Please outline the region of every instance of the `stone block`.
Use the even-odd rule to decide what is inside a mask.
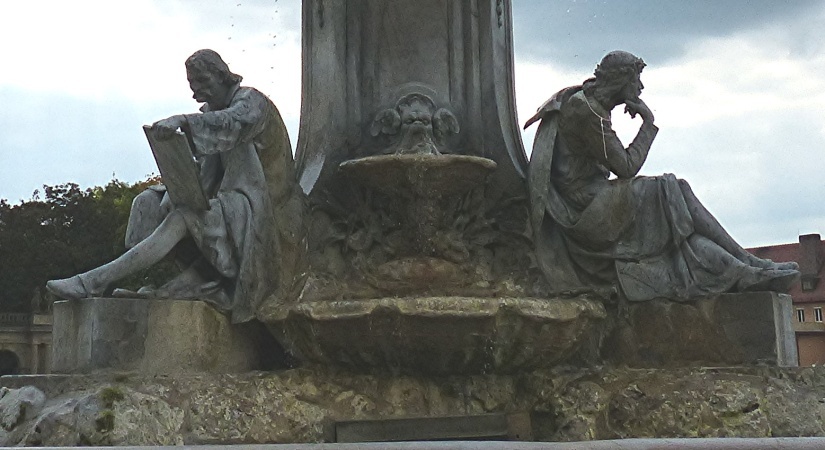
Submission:
[[[786,367],[798,366],[797,348],[791,323],[792,305],[791,296],[770,292],[754,292],[711,296],[684,303],[662,300],[629,304],[621,313],[613,312],[615,326],[601,349],[602,356],[613,363],[626,364],[632,367],[671,367],[701,365],[750,365],[755,364]]]
[[[91,298],[56,302],[54,306],[53,351],[53,372],[58,373],[86,373],[104,370],[134,371],[153,374],[199,372],[242,372],[259,368],[259,360],[256,349],[259,337],[254,325],[233,325],[227,317],[201,301]]]

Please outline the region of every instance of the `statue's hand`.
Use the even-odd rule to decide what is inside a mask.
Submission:
[[[634,101],[629,100],[625,102],[625,112],[631,115],[633,119],[637,114],[641,116],[644,122],[654,123],[654,116],[652,112],[649,107],[645,104],[643,100],[638,99]]]
[[[152,126],[153,130],[155,130],[156,136],[161,139],[167,139],[173,136],[175,132],[185,124],[185,118],[181,115],[177,115],[155,122]]]

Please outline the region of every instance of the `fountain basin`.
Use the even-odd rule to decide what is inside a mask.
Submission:
[[[457,374],[507,373],[553,366],[571,355],[596,324],[607,316],[600,301],[581,296],[569,299],[446,297],[411,297],[311,302],[289,305],[276,310],[265,322],[285,348],[301,360],[346,367],[358,371],[388,371],[392,373]]]

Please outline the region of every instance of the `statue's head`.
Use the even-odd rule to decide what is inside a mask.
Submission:
[[[196,101],[208,103],[211,107],[219,106],[223,107],[222,103],[226,100],[227,93],[231,87],[237,84],[242,80],[241,76],[231,72],[218,53],[209,49],[203,49],[195,52],[186,60],[185,64],[190,87],[193,93],[193,97]]]
[[[609,92],[620,101],[637,99],[644,87],[640,79],[640,75],[643,69],[646,65],[642,59],[628,52],[622,51],[613,51],[604,56],[600,63],[597,66],[594,73],[596,82],[599,87]]]

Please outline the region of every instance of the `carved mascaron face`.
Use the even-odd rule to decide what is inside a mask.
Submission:
[[[431,98],[422,94],[414,93],[402,97],[396,104],[395,108],[381,111],[376,117],[371,128],[373,137],[381,134],[392,135],[398,135],[397,141],[387,149],[386,153],[405,154],[441,154],[439,147],[445,147],[447,136],[458,132],[459,128],[457,120],[451,112],[444,108],[436,109],[434,102]]]
[[[399,109],[401,121],[401,127],[402,133],[406,131],[417,132],[426,132],[432,135],[432,108],[415,98],[412,102],[405,104],[399,105]]]
[[[432,109],[418,98],[414,98],[409,103],[399,104],[398,111],[401,119],[400,132],[402,140],[397,153],[434,154],[439,154],[434,142],[432,122]]]

